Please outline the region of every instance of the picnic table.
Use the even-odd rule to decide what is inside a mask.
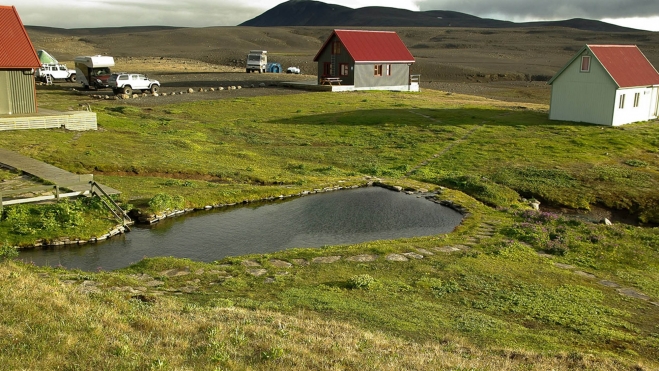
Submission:
[[[322,77],[320,80],[320,84],[323,85],[332,85],[335,83],[337,83],[337,85],[341,85],[342,80],[340,78],[336,77]]]

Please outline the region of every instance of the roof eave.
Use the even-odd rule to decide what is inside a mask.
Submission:
[[[313,60],[315,62],[317,62],[320,56],[327,46],[332,38],[336,33],[336,30],[333,30],[329,37],[328,37],[319,50]]]
[[[363,63],[407,63],[415,63],[415,60],[399,60],[379,61],[375,61],[362,60],[358,61],[355,61],[356,64]]]
[[[548,85],[552,85],[555,80],[578,58],[581,54],[582,52],[588,48],[588,45],[586,45],[580,49],[560,70],[547,82]]]
[[[556,78],[566,70],[586,49],[590,51],[591,55],[595,58],[604,69],[607,73],[607,74],[618,88],[621,88],[619,84],[613,77],[610,72],[609,72],[601,61],[597,57],[596,53],[592,51],[587,43],[583,48],[579,50],[571,60],[556,74],[547,83],[548,85],[552,85]]]
[[[39,66],[0,66],[0,70],[32,70],[41,68],[41,65],[37,65]]]

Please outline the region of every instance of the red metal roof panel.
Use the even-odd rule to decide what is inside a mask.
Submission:
[[[29,68],[38,68],[41,66],[40,61],[19,16],[14,6],[0,6],[0,68],[14,68],[18,69]]]
[[[588,45],[589,48],[618,85],[621,88],[655,85],[659,85],[659,74],[657,71],[638,48],[636,45]]]
[[[356,62],[392,62],[415,63],[414,58],[397,34],[392,31],[375,31],[353,30],[334,30],[333,34],[329,37],[314,59],[315,62],[322,51],[328,44],[334,34],[336,34],[347,51]]]

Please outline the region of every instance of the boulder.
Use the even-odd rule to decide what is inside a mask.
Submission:
[[[194,89],[190,88],[189,88],[187,92],[190,93],[194,93]]]
[[[317,257],[313,259],[312,260],[313,263],[326,264],[334,263],[335,262],[340,260],[341,258],[341,256],[328,256],[326,257]]]
[[[406,262],[409,260],[408,258],[402,255],[391,253],[393,254],[389,254],[384,258],[388,261],[405,262]]]

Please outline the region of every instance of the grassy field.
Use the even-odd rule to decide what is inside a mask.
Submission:
[[[643,221],[658,223],[659,133],[656,121],[612,128],[548,121],[547,106],[504,102],[427,90],[419,94],[373,92],[344,94],[316,93],[204,101],[172,105],[134,106],[128,101],[92,102],[101,129],[95,132],[17,131],[2,134],[0,145],[77,173],[94,173],[98,180],[122,191],[121,201],[145,208],[157,193],[181,196],[188,208],[274,196],[332,185],[364,183],[364,176],[379,177],[391,184],[430,189],[449,187],[440,196],[466,206],[472,215],[450,235],[294,250],[273,254],[229,258],[210,264],[171,258],[148,259],[120,271],[94,273],[35,267],[11,261],[0,262],[0,350],[0,369],[147,369],[270,370],[346,369],[553,370],[651,370],[659,367],[659,303],[659,229],[619,225],[607,226],[531,211],[521,197],[536,198],[547,204],[585,208],[598,204],[633,212]],[[76,106],[87,98],[49,88],[38,92],[42,108],[62,109]],[[18,235],[5,215],[0,230],[9,245],[40,234]],[[411,252],[424,256],[403,262],[386,260],[384,256]],[[374,261],[354,262],[345,258],[367,253]],[[332,264],[313,263],[314,258],[342,256]],[[617,289],[632,289],[641,295],[620,294]],[[251,264],[265,271],[256,276]]]

